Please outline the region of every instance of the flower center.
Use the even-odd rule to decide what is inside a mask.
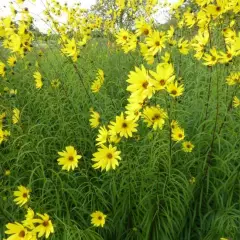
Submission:
[[[98,220],[102,220],[102,216],[100,216],[99,215]]]
[[[49,225],[49,221],[45,221],[41,224],[45,227],[47,227]]]
[[[178,137],[181,138],[184,136],[180,133],[179,135],[178,133]]]
[[[22,238],[25,237],[25,231],[23,229],[21,232],[20,231],[18,236]]]
[[[108,159],[112,159],[113,157],[112,153],[108,153],[107,156]]]
[[[69,156],[68,159],[69,161],[73,161],[74,160],[73,156]]]
[[[163,85],[161,86],[165,85],[165,80],[163,79],[160,80],[160,85]]]
[[[187,144],[186,146],[187,148],[191,148],[190,144]]]
[[[158,41],[156,41],[155,44],[156,46],[160,46],[160,42]]]
[[[123,39],[126,40],[127,40],[127,36],[123,36]]]
[[[212,56],[212,61],[215,61],[216,59],[216,57],[214,56]]]
[[[171,94],[176,95],[177,93],[177,91],[176,90],[172,90],[171,93]]]
[[[144,29],[143,33],[146,35],[150,34],[149,33],[149,30],[148,29]]]
[[[217,6],[216,9],[217,12],[220,12],[221,11],[221,7],[219,6]]]
[[[143,88],[146,89],[147,89],[148,85],[148,82],[146,80],[142,85]]]
[[[23,193],[22,197],[23,195],[23,198],[27,198],[28,194],[27,193]]]
[[[152,119],[154,121],[160,119],[160,114],[155,114]]]

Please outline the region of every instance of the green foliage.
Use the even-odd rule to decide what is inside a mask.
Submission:
[[[123,158],[117,171],[101,172],[93,169],[91,161],[92,153],[96,151],[95,142],[97,132],[89,127],[89,110],[91,106],[99,112],[105,125],[122,111],[126,103],[126,75],[143,61],[138,54],[126,55],[119,51],[110,52],[105,40],[98,39],[98,43],[94,40],[86,46],[77,63],[79,75],[69,60],[61,56],[52,44],[44,45],[44,58],[37,56],[38,48],[19,63],[10,81],[0,84],[18,89],[17,97],[1,98],[0,111],[17,107],[21,110],[21,123],[12,127],[10,140],[0,147],[1,171],[0,184],[0,236],[2,240],[5,223],[21,220],[26,212],[13,204],[13,192],[21,183],[31,189],[31,200],[29,204],[37,212],[47,212],[53,219],[55,233],[49,238],[57,240],[94,239],[149,239],[164,240],[177,239],[188,240],[196,239],[213,240],[225,236],[240,239],[240,215],[239,202],[240,190],[239,171],[240,141],[239,137],[240,127],[239,120],[240,114],[237,110],[227,111],[233,90],[224,83],[229,67],[215,67],[210,81],[209,71],[189,56],[184,57],[175,52],[173,56],[174,67],[183,78],[185,89],[184,96],[174,105],[164,101],[164,96],[160,95],[159,99],[155,99],[172,110],[172,117],[177,117],[195,146],[193,153],[182,153],[177,144],[169,145],[169,129],[158,131],[150,131],[142,124],[139,129],[139,139],[131,139],[120,144]],[[71,172],[63,172],[57,164],[57,153],[68,145],[73,145],[82,156],[78,170]],[[90,85],[95,76],[95,72],[98,67],[104,70],[106,80],[100,92],[94,95],[90,91]],[[96,210],[102,210],[108,217],[104,228],[93,228],[90,224],[90,213]],[[38,59],[44,80],[44,87],[40,90],[35,89],[32,75],[36,69],[34,64]],[[215,132],[214,127],[216,113],[216,87],[222,90],[218,96],[219,112],[219,120]],[[61,85],[59,89],[51,88],[50,81],[56,78],[60,79]],[[10,176],[3,176],[5,168],[11,170]],[[190,184],[189,180],[192,176],[196,178],[196,184]],[[32,63],[26,74],[26,60]],[[209,85],[212,93],[207,107]],[[208,147],[212,141],[212,148]]]

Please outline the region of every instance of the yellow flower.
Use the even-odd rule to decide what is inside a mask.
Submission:
[[[13,111],[12,121],[14,125],[15,124],[18,123],[20,119],[20,110],[16,108],[14,108]]]
[[[34,72],[33,76],[35,80],[36,87],[37,89],[41,89],[43,85],[41,73],[39,71],[35,71],[37,72]]]
[[[167,39],[165,33],[163,32],[155,31],[147,37],[146,42],[149,48],[149,51],[154,55],[159,52],[161,52],[162,49],[165,48],[165,43]]]
[[[9,240],[31,240],[31,234],[29,234],[28,230],[21,224],[17,222],[13,223],[8,223],[6,226],[7,229],[9,229],[5,231],[6,234],[11,235],[11,236],[6,239]]]
[[[104,215],[101,211],[96,211],[92,213],[91,216],[92,217],[91,222],[93,225],[93,226],[97,227],[101,226],[102,228],[105,224],[105,220],[107,216],[108,215]]]
[[[164,63],[164,64],[161,63],[157,65],[156,72],[152,71],[150,71],[150,74],[154,77],[156,81],[153,82],[154,86],[156,90],[160,90],[165,89],[166,85],[172,82],[175,78],[173,65],[171,64]]]
[[[96,78],[93,82],[91,86],[91,88],[92,92],[97,93],[95,92],[99,92],[99,91],[102,86],[104,82],[104,74],[103,70],[100,69],[99,68],[96,76]]]
[[[192,152],[192,151],[194,147],[194,145],[189,141],[184,141],[182,144],[182,150],[185,152]]]
[[[30,190],[25,187],[21,185],[21,186],[18,187],[18,191],[14,191],[13,195],[17,198],[14,199],[14,202],[16,202],[16,204],[22,206],[28,202],[30,198],[30,193],[29,195]]]
[[[102,172],[105,168],[105,170],[108,171],[111,169],[115,169],[119,164],[118,160],[121,160],[120,153],[122,152],[118,151],[117,152],[117,148],[112,146],[110,143],[109,147],[102,145],[101,146],[96,153],[93,154],[92,162],[93,161],[97,163],[93,164],[93,168],[97,169],[100,168]]]
[[[10,67],[14,67],[17,61],[17,57],[15,56],[10,56],[7,61],[7,62]]]
[[[176,81],[175,83],[171,83],[167,85],[167,90],[170,95],[175,98],[176,97],[181,96],[183,93],[184,89],[183,85],[178,86],[178,84]]]
[[[91,128],[97,128],[99,126],[100,122],[100,114],[98,112],[91,110],[91,117],[89,121],[90,123]]]
[[[128,78],[127,82],[130,84],[127,88],[127,91],[130,91],[134,97],[140,101],[141,99],[142,101],[146,98],[151,98],[153,94],[154,90],[153,83],[152,85],[153,78],[152,80],[148,73],[148,72],[142,64],[141,69],[136,67],[135,66],[135,71],[131,71],[129,75],[128,74]]]
[[[236,108],[240,106],[240,99],[236,96],[234,96],[233,101],[233,106]]]
[[[66,170],[69,171],[70,169],[74,170],[77,166],[78,168],[78,160],[82,158],[82,156],[81,155],[77,155],[77,151],[75,150],[73,146],[68,146],[67,145],[66,150],[67,151],[59,152],[58,153],[61,157],[57,159],[58,163],[58,165],[63,165],[62,170]]]
[[[135,21],[136,31],[136,35],[138,36],[142,35],[147,36],[152,33],[151,25],[145,22],[144,18],[140,18],[142,19],[138,19]]]
[[[31,208],[28,208],[27,213],[25,216],[25,220],[22,221],[23,226],[28,228],[32,230],[33,229],[35,228],[33,221],[35,213],[34,212]]]
[[[37,232],[38,234],[38,238],[39,238],[45,235],[45,238],[48,238],[51,233],[54,233],[54,228],[50,219],[49,215],[45,213],[46,214],[42,214],[44,215],[38,213],[36,214],[42,219],[33,219],[32,222],[38,224],[34,230],[34,232]]]
[[[2,62],[0,62],[0,76],[4,77],[6,72],[6,67],[4,63]]]
[[[74,38],[70,39],[72,40],[67,39],[67,43],[64,44],[64,48],[61,49],[62,53],[63,53],[67,56],[72,57],[72,59],[75,63],[77,60],[79,52],[78,53],[76,43]]]
[[[60,83],[59,79],[53,79],[51,82],[51,86],[54,88],[59,88],[60,84]]]
[[[172,132],[171,136],[173,141],[179,141],[183,140],[185,136],[184,133],[184,129],[180,128],[181,127],[177,127],[172,129]]]
[[[155,131],[157,128],[162,129],[164,125],[165,121],[166,117],[167,119],[167,114],[164,110],[158,106],[154,106],[148,107],[148,106],[144,109],[143,114],[144,122],[146,122],[148,127],[150,127],[152,126]]]
[[[183,39],[180,39],[178,43],[178,48],[180,52],[181,53],[185,55],[187,55],[189,51],[189,44],[187,40],[183,41]]]
[[[97,143],[96,145],[100,145],[105,144],[108,140],[109,135],[108,131],[105,126],[101,127],[100,126],[99,132],[96,139]]]
[[[116,121],[115,122],[111,122],[112,126],[110,126],[110,129],[116,133],[120,135],[120,137],[127,137],[125,138],[132,137],[133,132],[137,132],[136,126],[137,128],[138,124],[135,121],[135,119],[128,119],[124,117],[123,113],[121,113],[121,115],[116,117]]]
[[[219,55],[216,49],[215,48],[211,48],[213,49],[210,49],[210,54],[206,53],[204,54],[203,59],[204,60],[206,61],[202,64],[209,66],[212,66],[216,64],[217,64],[217,63],[219,59]]]
[[[229,86],[237,84],[240,84],[240,72],[232,72],[228,77],[227,75],[226,81]]]

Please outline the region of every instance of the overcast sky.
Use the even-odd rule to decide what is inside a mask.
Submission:
[[[48,27],[41,18],[43,17],[42,12],[45,8],[46,0],[38,0],[34,3],[33,4],[30,0],[26,0],[23,4],[23,6],[28,8],[30,13],[35,18],[34,25],[37,27],[42,31],[45,32],[48,30]],[[89,8],[94,4],[96,3],[96,0],[58,0],[58,2],[63,3],[61,4],[67,3],[69,7],[75,3],[79,3],[80,2],[82,7],[85,8]],[[16,2],[13,0],[0,0],[0,17],[9,15],[10,11],[9,4],[11,2]],[[160,23],[165,22],[166,17],[161,13],[161,12],[157,14],[156,18]],[[170,2],[175,2],[178,0],[170,0]]]

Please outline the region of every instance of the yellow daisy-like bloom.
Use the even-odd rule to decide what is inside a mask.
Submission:
[[[240,99],[236,96],[234,96],[233,101],[233,106],[236,108],[240,106]]]
[[[72,40],[68,39],[67,38],[67,43],[64,44],[64,48],[61,49],[62,53],[63,53],[67,56],[72,58],[73,62],[76,62],[78,57],[79,51],[77,50],[77,46],[74,38],[70,39]]]
[[[187,40],[180,39],[178,43],[178,48],[180,52],[181,53],[185,55],[187,55],[189,51],[189,44]]]
[[[96,211],[92,213],[91,216],[92,217],[91,222],[93,225],[93,226],[97,227],[101,226],[102,228],[105,224],[105,220],[107,216],[108,215],[104,215],[101,211]]]
[[[45,238],[48,238],[51,233],[54,233],[54,228],[50,219],[49,215],[45,213],[46,214],[42,214],[44,215],[37,213],[37,215],[42,219],[32,219],[33,223],[37,223],[38,225],[33,231],[38,233],[38,238],[39,238],[45,235]]]
[[[177,127],[173,129],[172,128],[172,132],[171,136],[173,141],[178,141],[176,142],[183,140],[185,136],[184,133],[184,129],[180,128],[181,127]]]
[[[171,64],[166,64],[168,63],[162,64],[161,63],[157,65],[156,72],[152,71],[150,71],[150,74],[154,77],[156,81],[154,82],[154,86],[156,90],[160,90],[165,89],[166,85],[172,82],[175,78],[173,65]]]
[[[41,89],[43,85],[41,73],[39,71],[35,71],[37,72],[34,72],[33,76],[35,80],[36,87],[37,89]]]
[[[135,21],[136,31],[136,35],[138,36],[142,35],[147,36],[152,33],[152,30],[151,25],[145,22],[144,18],[140,18],[142,19],[138,19]]]
[[[162,129],[164,125],[165,121],[166,117],[167,119],[167,114],[163,109],[158,106],[153,106],[149,107],[146,107],[143,112],[144,123],[145,122],[146,122],[148,127],[150,127],[152,126],[154,130],[157,130],[157,128]]]
[[[9,229],[5,231],[6,235],[12,235],[6,239],[8,240],[29,240],[31,239],[31,235],[29,234],[27,229],[21,224],[17,222],[13,223],[10,223],[6,224],[6,228]]]
[[[19,122],[20,118],[20,110],[18,108],[14,108],[13,110],[13,114],[12,119],[13,124],[17,124]]]
[[[212,66],[218,63],[219,57],[219,55],[216,49],[215,48],[211,48],[213,49],[210,49],[210,54],[206,53],[204,54],[203,59],[204,60],[206,61],[202,64],[209,66]]]
[[[121,30],[116,34],[116,38],[117,38],[116,40],[117,44],[122,46],[126,44],[127,43],[129,39],[131,34],[127,31],[123,29],[119,29]]]
[[[63,165],[62,170],[66,170],[69,171],[70,169],[74,170],[77,166],[78,168],[78,160],[82,158],[82,156],[81,155],[77,155],[77,151],[75,150],[73,146],[68,146],[67,145],[66,150],[67,151],[59,152],[58,153],[61,157],[57,159],[58,163],[58,165]]]
[[[96,76],[96,78],[93,82],[91,86],[91,88],[92,92],[97,93],[95,92],[99,92],[99,91],[102,86],[104,82],[104,74],[103,70],[100,69],[99,68]]]
[[[183,85],[178,86],[178,84],[176,81],[175,83],[171,83],[167,85],[167,90],[170,95],[175,98],[176,97],[181,96],[183,93],[184,89]]]
[[[182,150],[185,152],[192,152],[192,151],[195,146],[189,141],[184,141],[182,144]]]
[[[89,120],[91,128],[97,128],[99,126],[100,122],[100,114],[98,112],[91,110],[91,118]]]
[[[127,81],[130,85],[127,87],[127,91],[129,91],[132,93],[132,97],[136,97],[139,101],[142,100],[142,101],[146,98],[151,98],[153,94],[154,90],[154,88],[152,82],[153,81],[149,75],[148,72],[142,64],[141,69],[136,67],[135,66],[135,71],[131,71],[129,75],[127,76],[129,77]]]
[[[179,123],[175,120],[172,120],[171,123],[171,129],[173,129],[179,127]]]
[[[7,61],[7,62],[10,67],[14,67],[17,61],[17,57],[14,55],[12,56],[10,56]]]
[[[6,72],[6,67],[4,63],[2,62],[0,62],[0,76],[4,77]]]
[[[149,51],[154,55],[159,52],[161,52],[162,49],[165,48],[165,43],[167,39],[167,38],[164,32],[155,31],[147,37],[146,42],[149,48]]]
[[[138,125],[134,119],[125,118],[122,112],[121,115],[116,117],[116,121],[115,122],[111,122],[112,126],[110,128],[111,130],[116,132],[116,133],[120,135],[120,137],[127,137],[125,138],[132,137],[133,132],[137,132],[137,130],[136,128]]]
[[[96,139],[97,143],[96,145],[101,145],[105,144],[108,140],[109,135],[108,131],[105,126],[101,127],[100,126],[99,132]]]
[[[60,83],[59,79],[53,79],[51,82],[51,86],[54,88],[59,88],[60,84]]]
[[[240,72],[232,72],[231,74],[230,72],[230,76],[229,74],[226,79],[226,83],[230,86],[238,84],[240,84]]]
[[[107,147],[103,145],[100,146],[102,147],[97,149],[99,150],[95,153],[93,155],[92,161],[97,162],[93,164],[93,168],[97,169],[100,168],[102,172],[105,168],[105,170],[108,171],[111,169],[115,169],[119,164],[118,160],[122,160],[121,159],[120,155],[121,151],[117,151],[117,148],[112,146],[110,143],[109,147]]]
[[[21,185],[21,186],[18,187],[18,191],[14,191],[13,195],[17,198],[14,199],[14,202],[16,202],[16,204],[22,206],[28,202],[30,198],[30,193],[29,195],[30,190],[25,187]]]
[[[27,213],[25,216],[25,220],[22,221],[23,226],[28,228],[30,229],[34,229],[35,227],[33,221],[35,213],[34,212],[31,208],[28,208]]]

